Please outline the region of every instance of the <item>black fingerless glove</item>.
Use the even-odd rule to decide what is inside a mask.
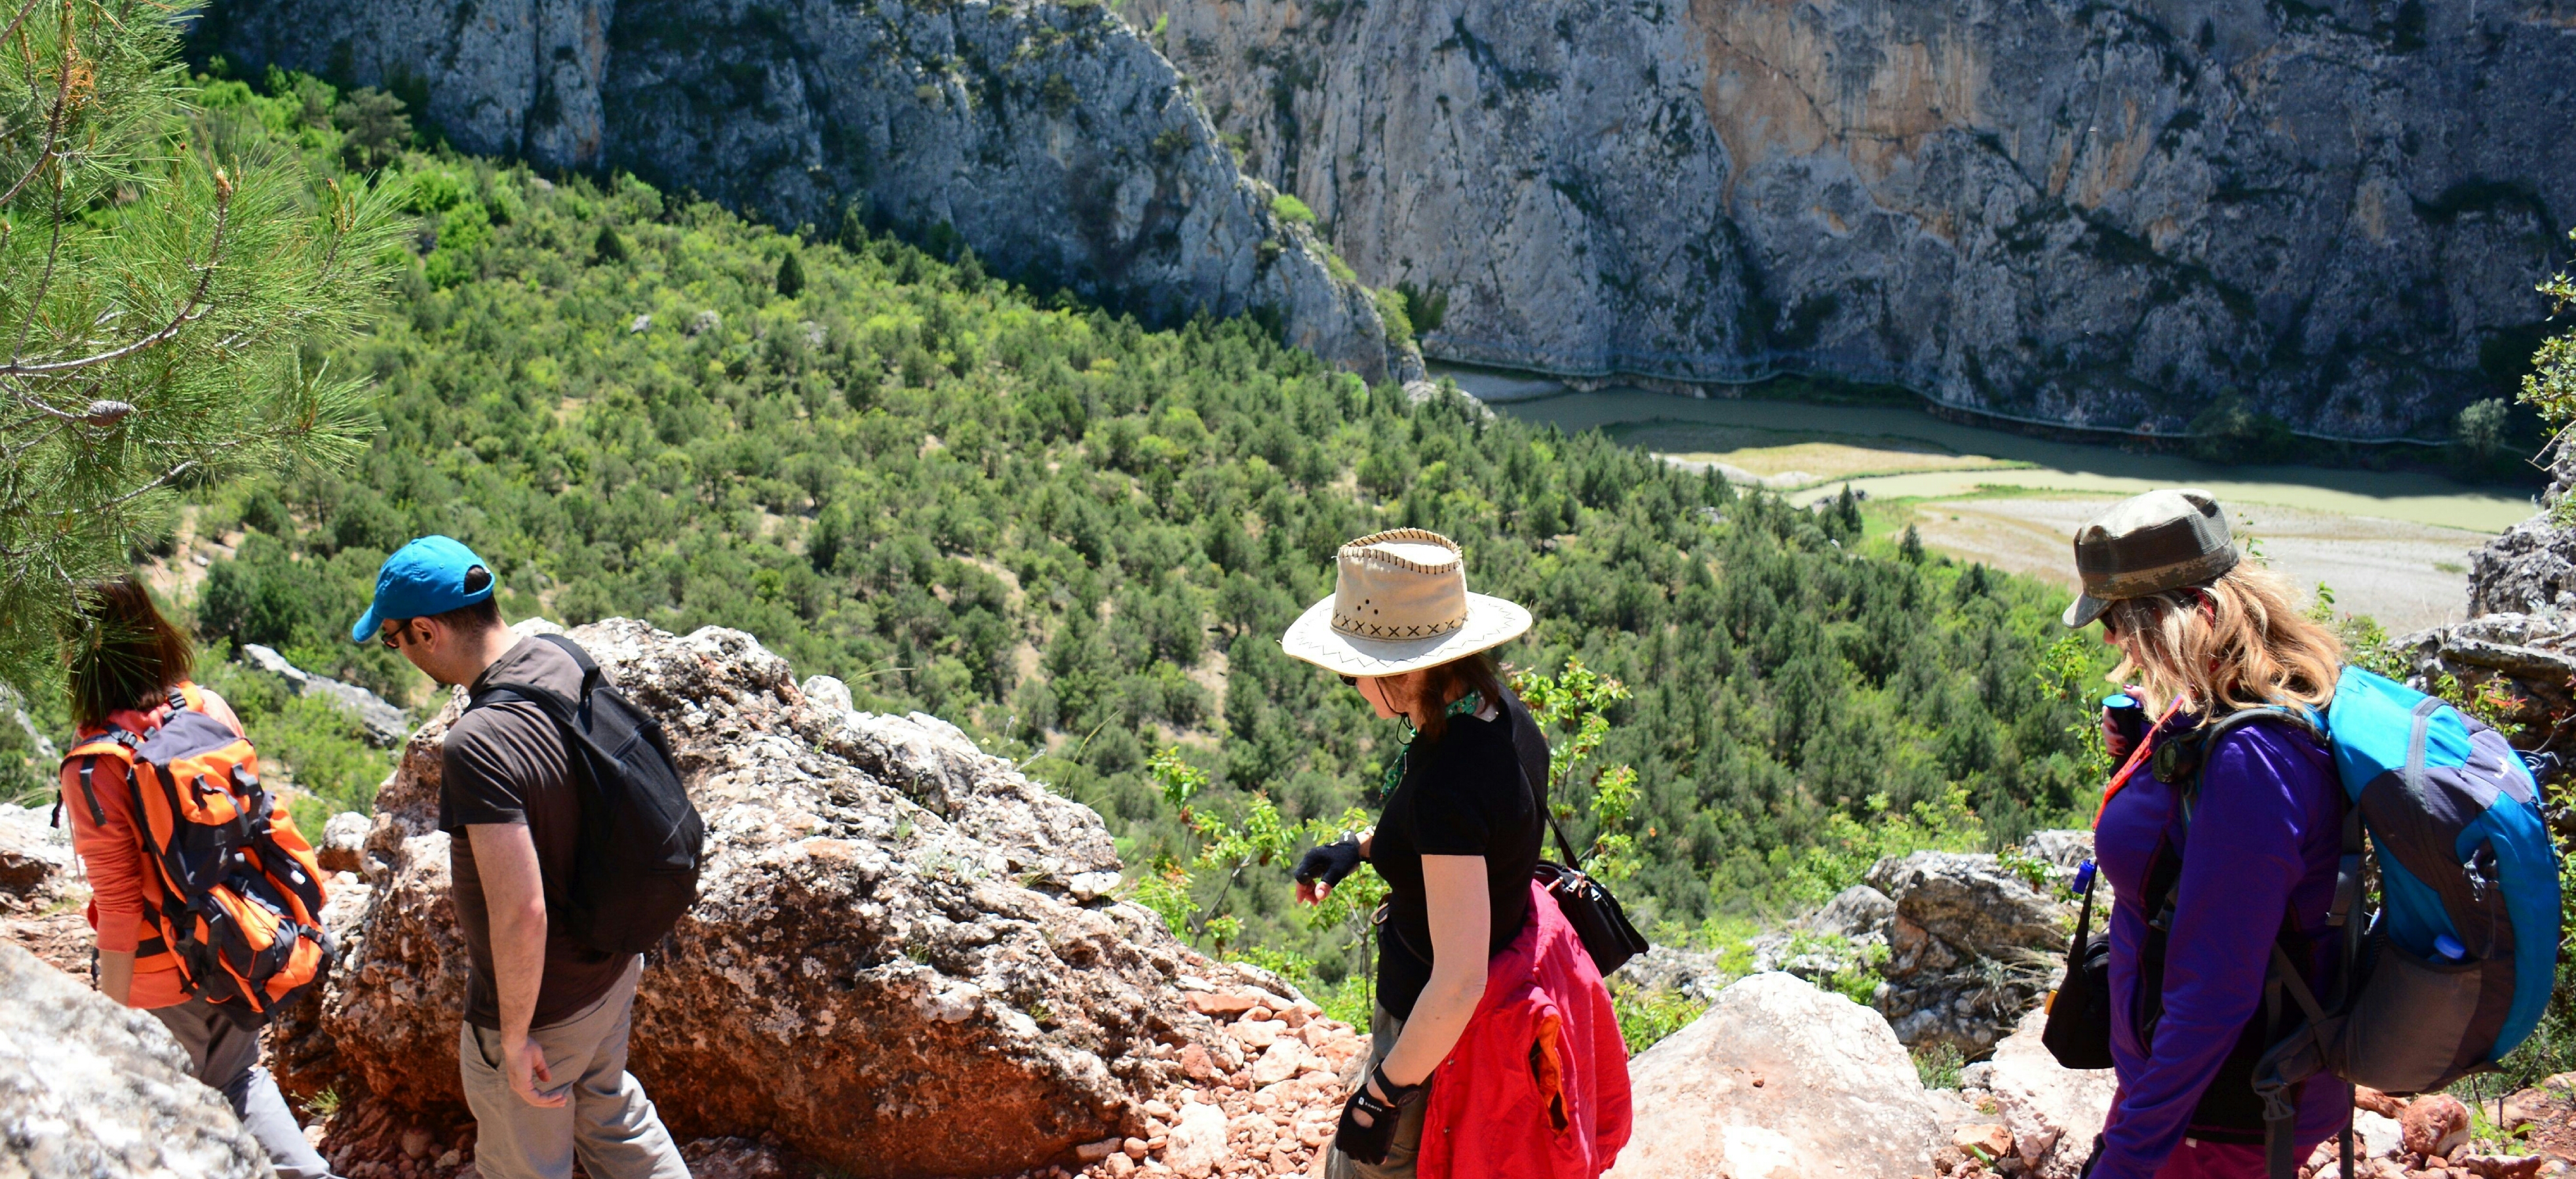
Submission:
[[[1401,1107],[1421,1095],[1424,1086],[1398,1087],[1385,1079],[1381,1068],[1372,1070],[1369,1079],[1392,1099],[1381,1103],[1372,1093],[1367,1080],[1346,1101],[1334,1138],[1334,1148],[1355,1162],[1376,1167],[1383,1163],[1393,1143]],[[1360,1126],[1357,1115],[1365,1113],[1370,1120],[1370,1125]]]
[[[1301,884],[1321,883],[1328,886],[1335,886],[1355,871],[1363,859],[1357,840],[1345,840],[1337,843],[1315,847],[1304,853],[1294,871],[1294,879]]]

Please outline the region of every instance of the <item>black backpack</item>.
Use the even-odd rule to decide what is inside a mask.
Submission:
[[[598,665],[577,643],[561,635],[537,635],[568,653],[584,675],[579,700],[571,699],[528,683],[490,683],[470,698],[468,709],[510,700],[535,704],[556,722],[583,793],[569,911],[561,915],[569,932],[585,947],[614,957],[645,952],[667,935],[694,903],[703,856],[704,826],[686,791],[659,723],[603,680]]]

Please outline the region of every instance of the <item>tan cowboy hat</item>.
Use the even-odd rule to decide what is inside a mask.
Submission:
[[[1344,675],[1368,677],[1389,676],[1436,665],[1500,645],[1526,632],[1532,624],[1530,612],[1515,603],[1467,591],[1460,546],[1448,538],[1426,530],[1407,528],[1376,533],[1346,543],[1338,550],[1336,593],[1310,607],[1279,640],[1286,654]]]

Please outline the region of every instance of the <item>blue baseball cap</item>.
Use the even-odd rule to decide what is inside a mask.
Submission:
[[[378,637],[383,621],[426,617],[489,600],[497,584],[497,576],[477,591],[465,589],[466,573],[475,566],[491,567],[463,543],[441,534],[416,539],[387,558],[381,567],[374,595],[368,610],[351,630],[352,641],[363,644]]]

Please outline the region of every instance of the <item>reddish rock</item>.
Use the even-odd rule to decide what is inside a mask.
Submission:
[[[2479,1179],[2535,1179],[2551,1160],[2539,1155],[2518,1156],[2466,1155],[2454,1161],[2454,1170],[2463,1169]]]
[[[1952,1145],[1977,1157],[1989,1161],[2002,1159],[2015,1153],[2015,1140],[2010,1130],[2001,1124],[1980,1124],[1960,1127],[1952,1133]]]
[[[2402,1128],[2402,1145],[2405,1150],[2429,1158],[2445,1156],[2466,1140],[2470,1125],[2470,1113],[2462,1103],[2446,1094],[2429,1094],[2416,1099],[2405,1107],[2399,1120]]]
[[[2393,1119],[2402,1119],[2407,1104],[2404,1100],[2365,1086],[2355,1086],[2355,1108],[2366,1110]]]
[[[1074,1160],[1076,1146],[1144,1128],[1138,1104],[1184,1082],[1185,1063],[1155,1056],[1164,1043],[1193,1049],[1211,1077],[1244,1069],[1242,1045],[1182,1000],[1182,977],[1262,1002],[1277,984],[1265,973],[1206,961],[1174,940],[1150,912],[1105,895],[1117,883],[1115,853],[1097,815],[1029,781],[936,718],[872,716],[849,709],[846,688],[819,678],[798,689],[785,662],[742,633],[711,628],[680,638],[623,619],[574,632],[633,701],[662,721],[710,834],[699,903],[645,973],[636,1007],[631,1066],[682,1139],[775,1131],[787,1150],[867,1174],[992,1174]],[[299,1006],[275,1039],[276,1069],[293,1094],[333,1089],[352,1107],[387,1106],[407,1125],[446,1126],[461,1117],[454,1049],[466,964],[448,896],[447,837],[435,829],[440,740],[458,712],[454,702],[413,737],[383,791],[362,858],[367,878],[335,892],[332,918],[346,957],[320,1001]],[[379,1134],[355,1158],[390,1163]]]

